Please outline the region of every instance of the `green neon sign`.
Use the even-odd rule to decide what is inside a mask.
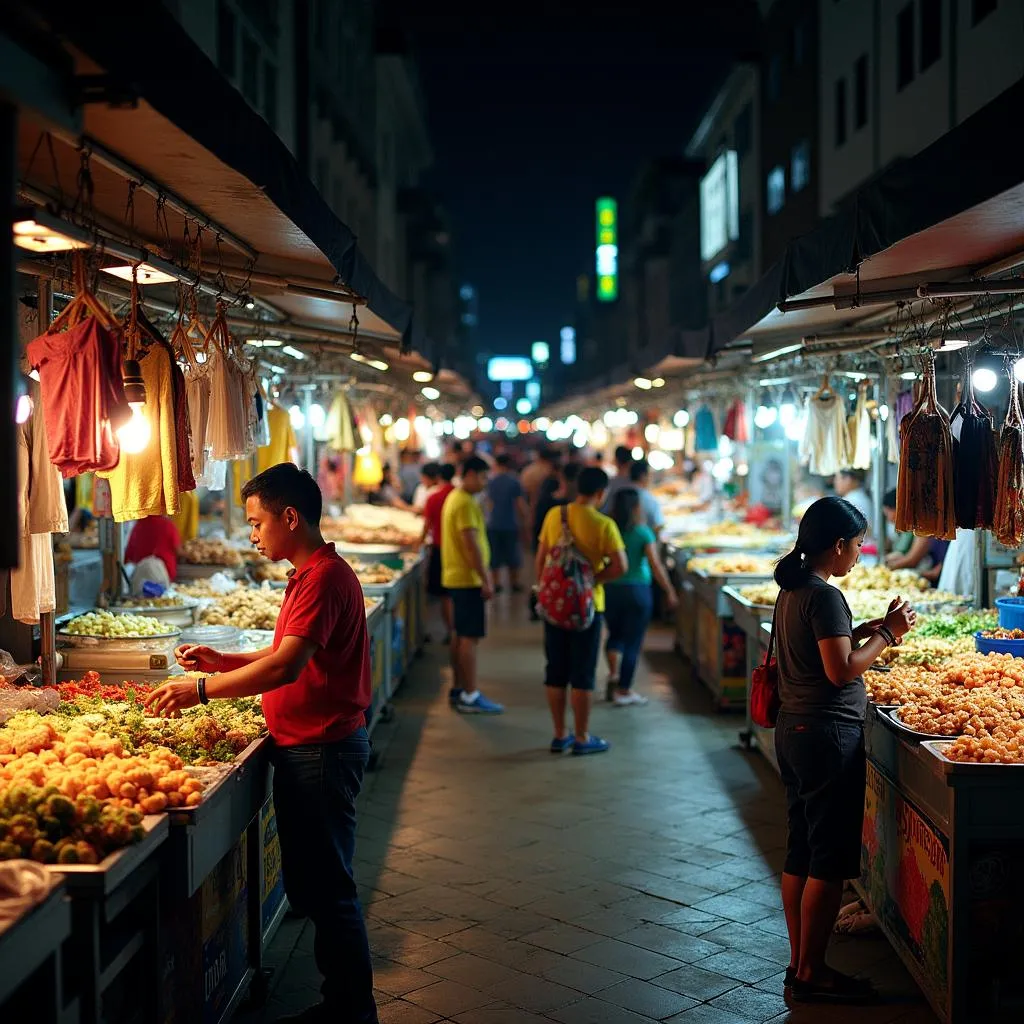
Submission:
[[[596,273],[598,301],[609,302],[617,299],[618,291],[617,201],[609,197],[601,197],[596,202]]]

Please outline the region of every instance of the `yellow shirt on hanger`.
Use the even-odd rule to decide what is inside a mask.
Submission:
[[[240,460],[234,464],[234,500],[237,505],[242,506],[241,489],[244,483],[252,477],[277,464],[293,461],[292,451],[298,448],[298,442],[287,411],[276,405],[267,406],[267,415],[270,437],[270,444],[257,449],[255,459]]]
[[[193,490],[188,492],[181,492],[179,496],[180,508],[178,514],[169,516],[178,531],[181,541],[185,542],[197,538],[199,523],[199,498]]]
[[[112,471],[96,473],[110,482],[113,517],[116,522],[139,520],[151,515],[176,515],[180,509],[177,479],[177,454],[175,416],[170,357],[160,345],[154,344],[139,361],[146,392],[145,413],[152,433],[145,449],[135,455],[121,451],[119,463]]]

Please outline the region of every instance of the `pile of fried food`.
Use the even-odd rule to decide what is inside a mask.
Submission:
[[[200,617],[202,623],[206,625],[229,625],[244,629],[274,630],[284,597],[284,590],[239,588],[231,592],[217,597],[216,603],[203,611]]]
[[[287,561],[273,562],[267,559],[261,559],[252,565],[252,577],[258,582],[270,581],[275,582],[286,582],[292,567]]]
[[[711,576],[730,575],[759,575],[770,576],[774,568],[774,559],[769,556],[736,554],[697,556],[690,559],[687,564],[688,571],[702,571]]]
[[[368,585],[381,585],[391,583],[399,575],[397,571],[381,563],[365,563],[358,560],[350,560],[349,563],[356,574],[361,584]]]
[[[221,539],[209,539],[197,538],[183,542],[180,552],[179,558],[182,563],[198,565],[212,565],[232,567],[240,567],[243,563],[242,551]]]

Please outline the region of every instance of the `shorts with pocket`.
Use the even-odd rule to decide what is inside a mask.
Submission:
[[[479,639],[486,636],[486,606],[480,586],[470,588],[449,588],[446,592],[452,603],[454,632],[456,636],[469,639]]]

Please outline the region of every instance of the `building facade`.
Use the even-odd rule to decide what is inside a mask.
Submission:
[[[820,174],[819,213],[827,215],[865,181],[898,160],[916,154],[968,118],[1024,75],[1024,0],[878,0],[870,4],[857,0],[820,0],[818,11],[820,20],[819,95]]]

